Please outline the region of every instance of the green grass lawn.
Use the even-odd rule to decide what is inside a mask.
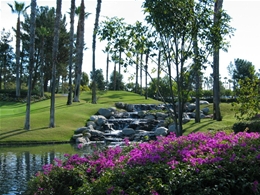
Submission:
[[[162,102],[151,99],[145,100],[144,96],[141,96],[137,94],[123,91],[110,91],[97,94],[98,102],[97,104],[91,104],[91,92],[85,92],[80,95],[81,102],[75,102],[71,105],[66,105],[67,100],[67,96],[60,94],[56,96],[55,105],[55,128],[49,128],[50,100],[46,100],[39,102],[31,103],[31,130],[24,130],[26,103],[4,102],[0,102],[0,143],[41,142],[58,142],[69,141],[75,129],[84,126],[86,121],[87,120],[101,108],[106,108],[114,106],[115,102],[121,102],[135,104],[158,104]],[[188,134],[192,132],[202,131],[206,131],[209,129],[217,130],[230,128],[236,121],[231,110],[231,105],[226,104],[221,105],[221,109],[223,117],[223,121],[219,122],[209,119],[202,119],[200,124],[196,124],[192,121],[184,125],[184,134]],[[210,109],[212,112],[212,108],[210,104]]]

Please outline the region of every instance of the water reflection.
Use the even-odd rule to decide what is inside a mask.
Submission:
[[[87,146],[82,150],[78,150],[77,146],[68,144],[60,144],[56,145],[50,145],[34,146],[0,147],[0,195],[11,195],[22,194],[25,192],[28,180],[38,171],[42,170],[43,165],[52,163],[55,158],[64,159],[64,154],[73,154],[77,153],[82,155],[91,153],[94,149],[92,145]]]

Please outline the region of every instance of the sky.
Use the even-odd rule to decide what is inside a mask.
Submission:
[[[234,36],[229,39],[230,47],[227,52],[220,51],[220,72],[221,78],[230,77],[228,73],[227,67],[231,62],[234,63],[234,59],[239,58],[252,62],[257,72],[260,68],[260,60],[259,56],[260,54],[258,48],[260,45],[260,21],[259,23],[260,14],[259,10],[260,6],[260,0],[224,0],[223,7],[232,19],[230,24],[235,29]],[[120,18],[125,18],[125,22],[129,24],[133,24],[137,21],[144,21],[144,17],[142,7],[143,0],[103,0],[102,3],[100,21],[105,20],[105,16],[110,17],[116,16]],[[92,38],[94,25],[96,6],[97,0],[85,0],[86,12],[92,13],[85,22],[85,42],[88,49],[84,52],[83,67],[83,71],[89,74],[92,69]],[[14,4],[14,1],[6,0],[0,0],[0,30],[4,29],[12,31],[12,27],[16,26],[17,15],[11,13],[11,10],[7,3]],[[96,52],[96,69],[102,68],[105,78],[106,66],[106,55],[102,51],[105,47],[105,42],[101,42],[97,41]],[[43,6],[56,7],[56,0],[37,0],[37,6]],[[69,10],[70,6],[70,0],[62,0],[62,14],[66,14]],[[129,67],[124,75],[124,81],[128,82],[128,78],[135,72],[135,68]],[[208,67],[206,70],[205,77],[212,73],[212,68]],[[27,5],[29,5],[31,1],[25,0],[21,1],[17,0],[19,2],[23,2]],[[109,74],[111,74],[113,65],[111,63],[109,70]],[[80,0],[76,0],[76,6],[80,6]],[[150,68],[155,67],[154,63],[149,65]],[[69,28],[69,15],[67,15],[68,23],[68,30]],[[152,76],[156,77],[156,72]],[[30,9],[28,9],[28,13],[30,13]]]

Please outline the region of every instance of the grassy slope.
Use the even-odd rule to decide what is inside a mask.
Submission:
[[[20,103],[0,102],[0,143],[29,142],[40,142],[63,141],[69,141],[75,129],[85,125],[85,122],[89,117],[97,112],[99,108],[107,108],[113,106],[115,102],[134,103],[153,103],[158,104],[158,101],[151,99],[145,100],[144,97],[133,93],[120,91],[109,91],[102,94],[98,94],[98,104],[91,104],[91,94],[86,92],[81,94],[81,103],[74,103],[69,106],[66,105],[67,97],[62,95],[56,95],[56,102],[55,118],[56,128],[48,128],[49,124],[50,106],[50,100],[47,100],[31,104],[31,130],[29,131],[23,129],[25,118],[26,104]],[[200,124],[196,124],[192,121],[184,125],[185,134],[198,131],[207,131],[208,128],[215,129],[222,129],[232,125],[235,121],[233,115],[229,109],[230,105],[226,105],[221,109],[225,109],[222,113],[224,118],[222,122],[217,122],[210,119],[203,119]]]

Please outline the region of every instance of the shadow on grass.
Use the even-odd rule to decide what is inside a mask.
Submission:
[[[199,125],[201,126],[199,126],[189,133],[194,133],[200,131],[201,131],[202,128],[214,123],[214,121],[212,120],[210,121],[206,122],[205,121],[203,125],[200,125],[202,123],[195,123],[194,121],[193,125]],[[185,132],[189,130],[190,128],[194,128],[193,127],[192,125],[188,127],[183,130],[183,132]]]
[[[28,133],[30,131],[36,131],[50,128],[48,127],[40,127],[42,128],[37,128],[29,130],[21,129],[17,129],[10,131],[0,134],[0,140],[2,140],[13,136],[20,135],[26,133]]]

